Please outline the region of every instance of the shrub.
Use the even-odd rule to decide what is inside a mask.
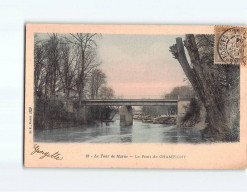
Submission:
[[[190,103],[188,109],[186,113],[182,119],[182,123],[187,123],[185,122],[191,121],[191,124],[194,125],[198,122],[199,122],[200,118],[200,112],[201,108],[200,103],[196,98],[191,98]]]

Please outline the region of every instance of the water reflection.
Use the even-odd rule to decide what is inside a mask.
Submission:
[[[204,141],[202,139],[202,137],[201,133],[199,130],[191,128],[176,128],[176,130],[173,128],[167,131],[163,132],[163,140],[164,142],[177,143],[196,143]]]
[[[132,132],[133,126],[128,126],[126,127],[120,127],[120,141],[123,142],[132,142]]]
[[[101,143],[153,143],[198,143],[202,142],[202,136],[199,130],[191,128],[178,128],[177,126],[173,125],[154,124],[148,123],[143,123],[140,121],[134,120],[134,126],[124,127],[120,127],[118,119],[114,122],[100,123],[96,123],[92,125],[84,125],[77,127],[66,128],[46,130],[39,130],[34,132],[34,138],[35,142],[78,142]]]

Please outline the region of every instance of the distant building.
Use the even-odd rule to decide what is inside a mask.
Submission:
[[[78,96],[77,90],[73,88],[65,87],[56,92],[56,98],[60,99],[69,98],[69,99],[73,98],[77,98]]]

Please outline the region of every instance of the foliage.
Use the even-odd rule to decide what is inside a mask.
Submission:
[[[235,142],[235,141],[239,141],[240,139],[240,111],[235,119],[234,117],[234,120],[230,130],[229,133],[226,134],[226,138],[224,138],[228,141]]]
[[[194,91],[192,87],[190,86],[180,86],[178,87],[174,87],[170,93],[165,93],[163,96],[163,98],[168,99],[174,99],[172,100],[182,98],[187,98],[189,99],[194,96]]]
[[[110,87],[105,86],[101,88],[100,93],[100,99],[111,99],[115,98],[115,94],[114,90]]]
[[[58,100],[40,99],[36,99],[35,101],[34,120],[34,129],[40,129],[57,128],[63,125],[63,126],[72,125],[76,124],[77,122],[73,113],[68,113],[64,107],[62,102]]]
[[[111,120],[113,118],[117,111],[117,108],[116,108],[112,106],[90,106],[92,107],[87,107],[87,118],[89,121],[100,120]]]
[[[201,106],[199,102],[196,98],[191,98],[189,106],[186,113],[182,119],[182,123],[184,123],[188,121],[192,121],[192,126],[196,124],[198,121],[199,123],[200,115]]]

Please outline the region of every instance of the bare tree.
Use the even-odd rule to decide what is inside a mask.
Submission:
[[[45,70],[44,68],[45,66],[44,61],[45,55],[44,46],[41,40],[35,40],[34,47],[34,92],[35,96],[39,96],[39,98],[42,94],[43,87],[44,83],[44,79],[42,78]]]
[[[61,86],[64,90],[67,89],[66,92],[65,97],[68,98],[69,98],[70,89],[74,87],[75,83],[75,79],[77,66],[76,67],[75,60],[76,56],[74,51],[73,48],[69,42],[66,41],[61,43],[61,65],[59,69],[59,73],[62,84]]]
[[[102,70],[98,69],[94,69],[91,74],[89,82],[90,94],[91,99],[92,99],[98,98],[100,87],[101,89],[102,85],[106,84],[106,76],[104,72]]]
[[[76,63],[77,61],[77,69],[78,73],[77,74],[76,85],[78,93],[79,101],[79,108],[81,105],[81,101],[84,96],[85,96],[85,92],[84,90],[86,85],[86,81],[87,77],[91,70],[99,65],[99,64],[96,59],[96,51],[97,45],[95,39],[96,35],[98,34],[91,34],[89,33],[85,34],[81,33],[78,33],[74,34],[70,34],[70,36],[69,37],[65,37],[67,41],[71,43],[76,48],[77,54]]]
[[[57,34],[53,33],[50,37],[48,41],[45,43],[45,47],[46,65],[45,70],[46,68],[45,83],[45,95],[51,97],[49,96],[54,96],[59,83],[60,82],[62,82],[59,79],[59,70],[60,58],[59,39]]]
[[[115,97],[115,93],[113,89],[110,87],[105,86],[101,88],[100,93],[100,98],[103,99],[113,99]]]

